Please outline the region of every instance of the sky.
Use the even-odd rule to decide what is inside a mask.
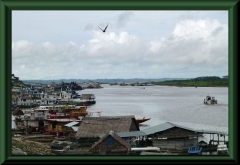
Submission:
[[[77,11],[71,10],[62,11],[12,10],[12,73],[22,80],[45,80],[68,79],[115,79],[122,78],[126,79],[135,78],[157,79],[162,78],[193,78],[205,76],[218,76],[220,77],[228,75],[228,10],[201,10],[197,11],[193,10],[181,10],[177,11],[171,10],[139,10],[118,10],[114,11],[94,10]],[[105,34],[101,31],[108,25]]]

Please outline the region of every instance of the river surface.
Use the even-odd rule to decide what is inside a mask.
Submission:
[[[228,87],[186,87],[164,86],[124,86],[104,84],[101,89],[88,89],[77,91],[80,94],[95,94],[96,100],[96,104],[88,107],[88,111],[102,111],[101,116],[110,116],[135,115],[135,118],[152,118],[148,121],[144,122],[142,126],[140,126],[140,130],[166,122],[170,122],[190,128],[198,130],[208,130],[228,133],[228,109],[229,111],[228,102]],[[207,95],[214,96],[218,104],[210,105],[203,104],[203,100]],[[209,134],[201,139],[209,142]],[[213,138],[217,141],[217,136]],[[228,140],[228,137],[224,138]]]

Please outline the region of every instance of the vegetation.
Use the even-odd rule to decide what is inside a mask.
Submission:
[[[16,138],[12,137],[12,153],[15,148],[18,148],[27,153],[27,155],[40,155],[38,154],[45,155],[52,155],[51,149],[49,145],[43,144],[38,142],[30,141],[24,141],[20,139],[22,138]]]
[[[24,83],[22,82],[24,81],[19,81],[21,80],[13,82],[12,83],[12,88],[19,88],[19,89],[24,88],[28,88],[31,86]]]
[[[202,87],[228,87],[228,76],[223,76],[222,78],[215,76],[206,76],[204,77],[199,77],[191,79],[183,80],[173,80],[160,82],[156,82],[153,84],[158,85],[176,86],[181,86],[179,87],[185,86]]]

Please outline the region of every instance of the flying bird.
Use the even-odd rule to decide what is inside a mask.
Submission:
[[[103,29],[102,29],[98,26],[103,32],[105,32],[108,26],[108,24],[103,31]]]

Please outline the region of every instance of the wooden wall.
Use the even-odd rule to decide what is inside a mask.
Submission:
[[[175,138],[190,137],[197,137],[198,135],[199,134],[192,131],[176,127],[172,127],[174,128],[171,128],[167,130],[160,132],[154,135],[154,137],[167,138]]]
[[[127,153],[128,149],[129,148],[127,148],[119,142],[118,141],[114,139],[114,142],[112,146],[108,146],[106,143],[107,139],[106,141],[107,138],[105,138],[104,140],[103,138],[103,142],[102,140],[98,145],[93,148],[92,149],[91,151],[95,153],[99,153],[99,151],[106,151],[107,154],[114,153]]]
[[[177,150],[175,151],[182,150],[187,150],[189,146],[196,146],[198,145],[198,141],[197,138],[191,139],[187,139],[181,138],[183,139],[152,139],[153,143],[153,146],[156,147],[160,147],[162,151],[163,150]]]

